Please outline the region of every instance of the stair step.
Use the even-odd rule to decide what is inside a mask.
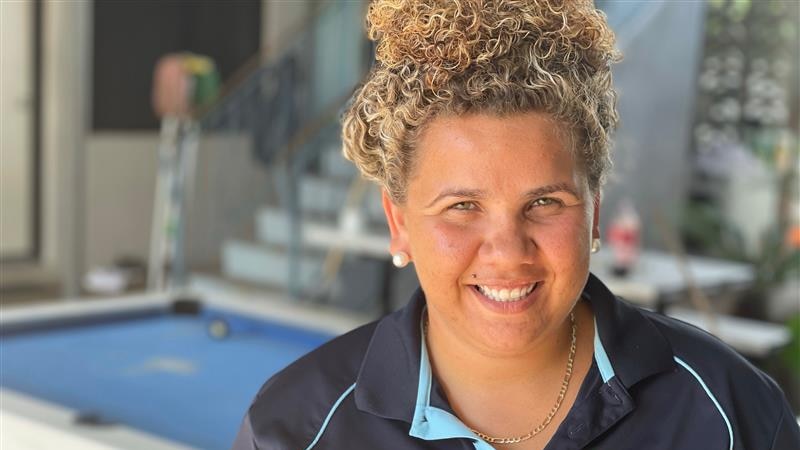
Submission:
[[[383,225],[387,224],[382,202],[381,190],[377,188],[370,188],[365,195],[364,211],[369,222]]]
[[[304,214],[315,216],[321,216],[336,217],[344,206],[346,202],[351,181],[337,178],[326,178],[313,175],[305,175],[302,180],[300,186],[300,205]],[[367,190],[361,205],[367,222],[380,223],[385,223],[385,216],[383,209],[380,190],[371,185]]]
[[[303,212],[307,214],[328,216],[335,217],[345,204],[348,192],[349,184],[345,181],[339,179],[325,178],[309,175],[305,175],[302,179],[299,187],[300,191],[300,206]]]
[[[269,247],[255,243],[239,240],[228,240],[223,244],[222,257],[222,267],[224,275],[233,279],[263,285],[288,289],[289,275],[289,257],[285,250]],[[300,261],[300,272],[297,279],[300,286],[306,286],[310,288],[316,286],[322,278],[323,257],[303,254]]]
[[[268,245],[288,246],[291,238],[291,225],[288,213],[282,209],[271,207],[265,207],[259,209],[256,215],[256,227],[255,232],[257,241]]]
[[[358,171],[353,163],[347,160],[343,155],[341,149],[341,145],[328,148],[321,152],[320,157],[320,171],[323,176],[346,180],[350,180],[359,175]]]
[[[292,225],[287,211],[273,207],[263,207],[257,212],[255,220],[256,224],[255,234],[257,241],[267,245],[285,247],[289,245],[291,237]],[[383,233],[372,231],[365,231],[365,238],[374,241],[373,236],[384,237],[388,240],[388,230],[379,225],[386,223],[382,208],[369,214],[365,207],[362,211],[366,214],[366,225],[372,229],[382,229]],[[338,227],[338,223],[331,221],[323,221],[318,219],[304,218],[302,226],[302,234],[305,238],[310,233],[315,233],[318,229],[329,230],[332,234]],[[320,241],[317,238],[314,242]]]

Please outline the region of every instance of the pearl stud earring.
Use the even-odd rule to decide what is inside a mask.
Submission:
[[[591,253],[596,253],[600,250],[601,246],[601,241],[599,238],[595,238],[592,240],[591,247]]]
[[[395,267],[399,268],[403,268],[408,264],[410,259],[408,254],[404,252],[400,251],[393,254],[392,257],[392,262]]]

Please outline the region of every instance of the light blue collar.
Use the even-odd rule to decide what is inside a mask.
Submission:
[[[421,348],[420,355],[420,369],[415,410],[409,435],[415,437],[426,440],[433,440],[459,438],[471,439],[476,450],[495,450],[490,444],[481,439],[455,416],[448,412],[430,405],[430,398],[432,382],[432,372],[428,356],[423,322],[426,312],[426,308],[421,315],[420,324]],[[599,336],[595,320],[594,341],[594,357],[604,383],[614,377],[614,372]]]
[[[455,416],[448,412],[430,405],[430,396],[432,381],[432,372],[428,356],[423,321],[427,310],[423,310],[420,321],[421,344],[420,369],[417,396],[415,410],[409,435],[415,437],[426,440],[433,440],[457,438],[466,438],[472,440],[476,450],[495,450],[492,446],[481,439]]]

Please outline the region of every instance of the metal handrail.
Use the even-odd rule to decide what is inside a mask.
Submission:
[[[223,95],[208,108],[200,112],[198,121],[203,131],[231,130],[252,136],[253,153],[268,170],[266,181],[273,185],[267,192],[274,193],[282,209],[286,210],[293,224],[288,242],[289,280],[290,293],[300,296],[298,278],[302,250],[301,219],[303,211],[299,196],[301,176],[321,151],[335,141],[333,126],[352,92],[344,92],[325,102],[315,101],[311,96],[321,80],[313,70],[312,54],[309,50],[320,44],[319,36],[335,21],[351,16],[352,9],[333,7],[344,5],[336,2],[322,2],[297,30],[286,34],[277,51],[259,53],[246,62],[222,88]],[[349,90],[350,76],[361,78],[367,73],[369,60],[364,60],[363,67],[346,71],[348,78],[332,78],[337,89]],[[351,48],[347,51],[362,51]]]
[[[277,42],[272,48],[268,47],[260,48],[258,52],[251,56],[239,67],[233,73],[229,78],[223,81],[219,91],[219,95],[215,101],[198,110],[198,118],[200,122],[210,113],[221,105],[228,96],[236,91],[262,69],[266,66],[273,63],[286,53],[297,38],[309,29],[312,24],[318,20],[327,10],[333,6],[334,2],[326,0],[312,3],[310,13],[301,20],[288,27],[288,33]]]

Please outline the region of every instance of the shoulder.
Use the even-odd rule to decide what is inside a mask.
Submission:
[[[643,310],[644,318],[654,324],[671,346],[676,365],[673,380],[679,380],[684,389],[692,389],[699,394],[694,399],[708,403],[721,415],[734,438],[735,442],[744,443],[746,448],[769,448],[788,410],[788,404],[780,387],[767,375],[715,336],[694,326],[673,318]]]
[[[359,371],[365,353],[378,322],[376,321],[358,328],[332,340],[299,359],[269,379],[259,391],[248,412],[240,434],[246,430],[247,440],[254,442],[252,448],[289,449],[307,448],[314,440],[334,405],[351,392]]]
[[[648,311],[642,311],[645,318],[655,325],[671,346],[675,360],[680,366],[695,372],[699,375],[705,375],[711,382],[754,383],[760,388],[771,390],[777,388],[773,380],[725,343],[715,336],[695,326],[674,318]]]

